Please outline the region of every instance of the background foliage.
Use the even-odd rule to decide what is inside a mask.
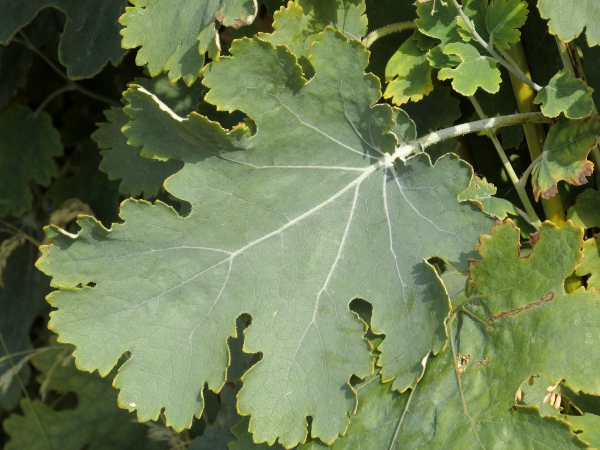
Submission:
[[[600,116],[600,8],[595,0],[358,0],[234,1],[210,0],[32,1],[0,0],[0,445],[7,449],[186,448],[194,449],[301,448],[496,448],[499,437],[525,449],[599,447],[600,254],[595,234],[600,226],[598,179]]]

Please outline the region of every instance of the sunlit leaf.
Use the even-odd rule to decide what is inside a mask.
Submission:
[[[453,43],[446,45],[443,49],[444,53],[450,55],[456,55],[463,61],[454,69],[444,68],[439,71],[438,77],[442,80],[449,79],[453,79],[452,85],[455,90],[463,95],[470,96],[474,94],[479,87],[486,91],[492,93],[498,92],[500,88],[501,76],[495,62],[480,54],[478,50],[472,45],[461,43]]]
[[[519,29],[525,24],[528,12],[526,2],[522,0],[492,0],[488,8],[485,18],[487,29],[492,39],[494,45],[503,49],[509,49],[511,45],[519,42],[521,37]]]
[[[256,122],[255,133],[243,125],[228,131],[194,112],[184,120],[141,87],[128,90],[129,141],[142,147],[146,155],[184,160],[184,168],[165,182],[168,192],[192,204],[192,211],[185,219],[161,203],[125,202],[120,210],[123,222],[106,231],[90,218],[81,218],[77,237],[51,227],[46,230],[55,244],[44,248],[38,266],[53,277],[52,285],[61,288],[48,297],[55,309],[50,324],[63,341],[77,343],[75,354],[80,368],[108,373],[126,350],[132,355],[114,380],[122,403],[144,420],[157,417],[162,408],[168,424],[182,430],[203,410],[201,391],[205,382],[212,391],[221,389],[228,360],[227,337],[235,333],[235,319],[244,312],[253,318],[245,334],[244,351],[262,354],[262,359],[245,374],[237,405],[239,413],[250,416],[250,428],[257,443],[278,441],[288,448],[307,438],[306,416],[311,416],[311,436],[329,444],[345,431],[357,402],[348,381],[352,375],[364,377],[373,373],[372,355],[363,337],[365,326],[347,307],[353,298],[360,297],[373,304],[372,331],[386,336],[378,361],[385,380],[393,380],[393,388],[403,390],[413,385],[421,374],[423,357],[445,346],[444,320],[449,312],[448,296],[434,269],[424,261],[436,255],[464,273],[479,234],[490,228],[491,219],[456,198],[472,179],[472,167],[448,155],[432,166],[425,153],[391,166],[389,155],[396,146],[391,109],[386,105],[371,106],[381,97],[377,80],[363,72],[368,56],[363,45],[327,28],[312,48],[310,59],[316,74],[306,83],[291,52],[258,39],[236,41],[231,49],[233,57],[223,58],[206,69],[204,83],[211,88],[206,98],[227,111],[241,110]]]
[[[542,17],[549,20],[548,25],[550,32],[557,35],[562,41],[571,41],[581,34],[585,27],[587,40],[590,46],[600,45],[600,4],[595,0],[538,0],[538,8]]]
[[[557,183],[563,180],[570,184],[581,185],[587,182],[586,177],[592,174],[593,164],[585,158],[596,144],[597,136],[600,132],[600,115],[580,120],[570,120],[561,118],[551,127],[545,142],[543,155],[541,161],[537,163],[532,172],[532,180],[534,195],[537,201],[540,196],[547,198],[554,196],[558,192]]]
[[[537,104],[541,104],[541,110],[544,115],[551,117],[556,117],[563,113],[567,117],[573,119],[579,119],[590,115],[595,107],[591,96],[593,91],[585,82],[580,79],[574,78],[566,71],[561,71],[552,78],[547,86],[543,87],[538,93],[534,101]]]

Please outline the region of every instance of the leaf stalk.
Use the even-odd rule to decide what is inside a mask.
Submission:
[[[412,21],[408,21],[406,22],[402,22],[391,24],[375,30],[370,33],[364,38],[362,40],[363,45],[368,48],[377,40],[387,35],[408,30],[412,30],[417,28],[416,22]]]

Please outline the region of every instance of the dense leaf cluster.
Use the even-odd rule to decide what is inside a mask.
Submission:
[[[522,448],[582,448],[599,446],[600,255],[595,235],[600,226],[599,162],[600,9],[595,0],[313,0],[280,1],[214,0],[28,1],[0,0],[0,414],[3,449],[114,449],[387,448],[494,448],[501,439]]]

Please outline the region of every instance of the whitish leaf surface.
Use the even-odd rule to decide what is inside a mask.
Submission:
[[[428,362],[423,379],[417,384],[398,431],[397,448],[443,448],[446,444],[456,448],[495,448],[498,444],[498,429],[502,430],[503,442],[519,443],[522,448],[580,448],[584,446],[571,432],[567,424],[552,417],[541,417],[537,407],[513,407],[517,390],[532,374],[542,372],[554,383],[564,380],[576,390],[597,393],[600,389],[595,367],[598,353],[595,349],[600,338],[597,331],[600,322],[598,293],[581,290],[566,295],[563,285],[565,278],[572,273],[580,258],[579,250],[583,234],[582,229],[568,225],[558,228],[547,222],[543,226],[533,252],[525,258],[519,252],[519,231],[509,222],[495,227],[491,236],[482,236],[480,250],[482,261],[472,262],[470,269],[471,296],[450,326],[451,343],[445,351]]]
[[[208,52],[209,58],[218,59],[220,48],[215,20],[227,26],[239,27],[253,22],[257,12],[257,2],[250,0],[235,0],[231,1],[217,0],[198,1],[194,0],[132,0],[133,7],[126,8],[126,12],[119,20],[124,27],[121,32],[123,37],[122,44],[124,48],[140,48],[137,53],[136,60],[137,65],[147,65],[151,77],[166,71],[172,82],[182,78],[188,86],[195,81],[204,64],[204,54]]]
[[[581,185],[587,182],[586,177],[592,174],[594,164],[587,160],[587,156],[592,149],[596,145],[597,137],[600,132],[600,115],[580,120],[570,120],[562,118],[551,127],[545,142],[542,160],[533,168],[532,175],[533,192],[536,200],[541,196],[547,198],[554,196],[558,192],[557,183],[562,180],[574,185]]]
[[[541,104],[541,110],[544,115],[551,117],[557,117],[562,113],[567,117],[573,119],[579,119],[588,116],[592,113],[594,106],[592,98],[593,89],[587,86],[583,80],[572,77],[566,70],[558,73],[550,80],[549,84],[541,89],[534,100],[534,103]]]
[[[0,322],[0,331],[9,351],[12,355],[12,362],[17,366],[27,355],[26,351],[31,349],[29,331],[34,318],[39,315],[46,314],[49,308],[43,297],[49,292],[49,279],[32,266],[38,253],[36,248],[28,242],[23,240],[16,241],[20,236],[13,236],[10,254],[5,254],[8,250],[10,236],[2,233],[0,247],[0,267],[2,267],[2,277],[3,285],[0,289],[0,303],[1,307]],[[6,385],[0,385],[0,409],[11,410],[17,403],[22,394],[17,378],[13,376],[6,376]],[[29,376],[29,365],[23,362],[23,369],[17,372],[18,376],[23,380],[27,380]],[[0,361],[0,376],[4,375],[12,368],[8,360]],[[0,359],[6,356],[4,349],[0,348]]]
[[[587,40],[590,46],[600,45],[600,3],[596,0],[538,0],[538,8],[542,17],[549,20],[548,25],[550,32],[557,35],[562,41],[571,41],[581,34],[585,27]]]
[[[447,45],[443,49],[444,53],[450,55],[457,55],[462,61],[455,69],[445,68],[440,70],[438,76],[441,80],[452,79],[452,85],[455,90],[463,95],[470,96],[474,94],[479,87],[490,93],[499,92],[501,79],[500,72],[495,63],[491,60],[481,55],[477,49],[472,45],[461,43],[452,43]]]
[[[57,8],[66,15],[66,22],[59,46],[59,60],[67,69],[67,73],[70,78],[74,79],[91,77],[100,71],[109,61],[116,66],[126,52],[120,47],[119,25],[117,21],[119,17],[125,10],[126,0],[97,1],[93,0],[30,0],[23,2],[11,0],[0,0],[0,43],[7,44],[17,32],[34,18],[41,9],[48,7]]]
[[[494,45],[504,49],[509,49],[511,45],[520,41],[520,33],[519,28],[525,24],[528,12],[526,2],[522,0],[492,0],[489,6],[485,17],[486,27]]]
[[[44,112],[34,115],[32,111],[23,105],[15,105],[0,112],[0,217],[8,214],[19,215],[30,208],[32,197],[30,190],[29,182],[34,181],[45,186],[50,182],[55,169],[52,157],[62,154],[62,147],[58,131],[53,127],[50,116]]]
[[[336,0],[332,1],[312,0],[299,0],[288,2],[287,6],[274,13],[273,33],[261,33],[259,37],[276,45],[286,45],[295,54],[305,71],[312,72],[307,59],[312,45],[326,26],[330,26],[341,31],[349,38],[360,40],[367,33],[367,17],[365,13],[366,6],[364,0]]]
[[[394,54],[389,61],[386,67],[386,79],[389,83],[385,91],[384,98],[391,98],[396,105],[401,105],[411,100],[416,102],[422,99],[424,95],[429,94],[433,89],[431,74],[432,69],[426,56],[427,51],[420,49],[417,45],[417,40],[413,37],[409,37]]]
[[[71,356],[72,347],[53,344],[54,347],[39,354],[31,361],[39,372],[38,380],[47,390],[60,394],[74,393],[77,397],[77,405],[73,408],[55,408],[37,399],[31,401],[21,400],[22,415],[14,413],[2,423],[11,439],[4,448],[8,450],[45,450],[49,448],[58,448],[66,450],[79,450],[83,448],[92,450],[111,449],[152,449],[161,447],[147,440],[147,427],[134,421],[128,412],[118,408],[116,404],[117,391],[111,386],[111,377],[103,379],[96,375],[78,371]]]
[[[241,126],[228,132],[195,112],[183,120],[141,87],[127,92],[130,142],[143,146],[145,154],[184,160],[184,168],[165,182],[168,192],[192,204],[192,212],[184,219],[164,204],[128,201],[121,208],[123,222],[106,231],[90,218],[79,219],[81,230],[76,237],[51,228],[47,231],[56,244],[45,248],[38,266],[53,277],[53,286],[63,288],[48,298],[55,308],[50,325],[65,342],[77,343],[75,355],[81,368],[108,373],[126,350],[133,354],[115,379],[121,405],[137,410],[140,420],[156,418],[163,407],[167,422],[178,430],[190,425],[192,416],[202,413],[201,389],[205,382],[215,392],[221,388],[228,362],[227,337],[235,333],[235,318],[244,312],[252,315],[252,323],[245,333],[244,351],[262,354],[262,359],[246,373],[238,399],[238,412],[249,416],[255,442],[280,442],[288,448],[306,439],[306,416],[312,416],[311,435],[331,444],[346,429],[357,402],[348,381],[352,374],[363,377],[373,372],[372,356],[363,337],[365,326],[347,307],[356,296],[373,303],[372,330],[386,335],[378,362],[386,380],[393,379],[395,389],[407,389],[421,375],[423,356],[443,349],[446,337],[442,323],[448,314],[448,297],[435,272],[423,259],[439,256],[464,272],[478,234],[489,228],[492,220],[456,197],[470,183],[472,168],[451,155],[432,165],[424,153],[393,167],[389,153],[395,148],[391,107],[384,105],[372,106],[381,96],[376,77],[364,74],[368,53],[358,41],[347,41],[342,34],[328,28],[312,48],[311,62],[317,73],[306,83],[294,56],[286,49],[257,39],[234,42],[229,56],[207,67],[204,82],[211,89],[206,98],[226,111],[240,110],[256,121],[256,134]]]

